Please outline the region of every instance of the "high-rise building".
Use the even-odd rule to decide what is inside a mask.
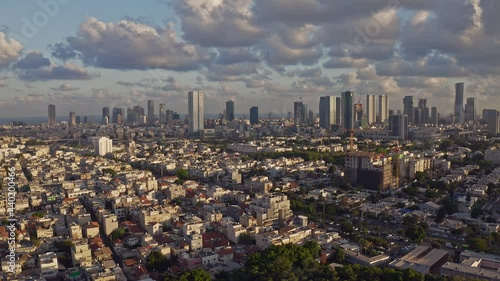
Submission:
[[[71,111],[69,114],[69,125],[72,126],[76,125],[76,115],[74,111]]]
[[[159,122],[163,124],[166,123],[166,107],[164,103],[160,103],[159,106],[159,115],[158,113],[159,118]]]
[[[415,109],[414,122],[416,124],[425,124],[429,123],[429,109],[427,106],[427,99],[419,99],[418,102],[418,108]]]
[[[469,122],[470,121],[474,122],[476,119],[476,105],[475,98],[473,97],[469,97],[466,99],[465,110],[465,122]]]
[[[316,123],[316,119],[314,115],[314,113],[312,109],[309,109],[308,114],[307,123],[311,125],[314,125]]]
[[[55,125],[56,123],[56,109],[55,105],[51,104],[49,105],[48,106],[48,124],[51,125]]]
[[[110,119],[110,111],[109,107],[103,107],[102,110],[102,120],[104,123],[104,121],[107,117],[108,122]]]
[[[190,134],[199,134],[200,130],[204,129],[204,91],[189,91],[188,94],[188,116],[189,128],[188,130]]]
[[[357,104],[354,104],[354,118],[355,126],[360,127],[366,127],[363,125],[368,125],[365,123],[367,123],[365,119],[364,121],[364,109],[363,104],[359,103],[355,103]],[[362,123],[364,122],[365,124]]]
[[[378,110],[379,122],[380,124],[384,124],[386,123],[389,116],[389,97],[386,95],[379,95],[379,102],[378,106],[379,106]]]
[[[342,106],[342,124],[345,129],[348,130],[354,129],[354,92],[348,91],[342,93],[342,102],[341,100]]]
[[[254,106],[250,108],[250,123],[253,124],[258,124],[259,122],[259,111],[257,106]]]
[[[229,100],[227,101],[226,102],[226,120],[230,122],[234,120],[235,118],[235,105],[234,101],[230,100]]]
[[[455,102],[454,107],[455,123],[463,123],[464,121],[464,83],[456,83],[455,86]]]
[[[155,121],[154,105],[154,101],[152,100],[148,100],[147,103],[147,111],[148,109],[147,116],[147,121],[150,122],[150,123]]]
[[[430,123],[434,125],[438,125],[439,121],[439,114],[437,108],[438,107],[433,107],[432,106],[431,111]]]
[[[319,111],[320,127],[326,129],[330,129],[332,125],[337,124],[337,111],[336,113],[337,106],[336,104],[337,98],[333,96],[323,96],[325,97],[320,97],[319,107]]]
[[[376,122],[376,107],[377,109],[376,102],[376,96],[374,95],[367,95],[366,98],[366,109],[367,121],[369,125],[375,124]]]
[[[112,114],[113,114],[112,118],[112,122],[118,124],[123,123],[124,112],[123,108],[119,108],[115,107],[113,110]]]
[[[81,116],[76,116],[75,121],[76,119],[76,124],[81,124]]]
[[[336,119],[335,125],[342,125],[342,98],[340,97],[336,97],[336,102],[335,100],[336,106],[336,110],[335,108],[336,115],[335,119]]]
[[[408,116],[408,122],[413,124],[414,122],[414,111],[413,100],[413,96],[405,96],[403,100],[403,114]]]
[[[294,103],[294,125],[297,126],[303,125],[306,121],[306,112],[307,110],[305,106],[302,102],[303,101],[297,101],[295,102]]]
[[[106,137],[93,137],[92,140],[94,146],[94,150],[96,155],[103,156],[109,153],[112,153],[112,140]]]
[[[391,131],[391,135],[395,137],[398,137],[398,139],[404,140],[408,139],[408,116],[406,115],[393,115],[389,117],[389,130]]]
[[[494,135],[498,134],[500,131],[500,113],[498,110],[494,109],[483,109],[483,120],[486,121],[487,125],[487,130],[489,134]]]

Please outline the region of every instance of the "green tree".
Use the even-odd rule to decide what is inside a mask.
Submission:
[[[469,241],[469,245],[470,249],[471,249],[478,252],[484,252],[488,250],[488,244],[486,240],[481,238],[477,238],[477,237],[475,238],[471,238]]]
[[[179,181],[183,182],[188,179],[189,174],[187,170],[182,168],[177,170],[176,175]]]
[[[407,229],[405,233],[408,238],[413,242],[420,243],[425,237],[425,230],[419,225],[415,225]]]
[[[343,248],[339,247],[335,250],[335,252],[334,257],[335,261],[340,263],[344,261],[345,259],[345,252]]]
[[[126,233],[125,229],[123,228],[119,228],[115,230],[111,233],[111,237],[114,239],[120,239],[124,237]]]
[[[312,254],[314,258],[318,258],[320,256],[321,252],[321,248],[319,244],[315,241],[307,241],[304,245],[303,247],[307,249]]]
[[[146,266],[148,270],[165,271],[168,267],[168,261],[167,257],[160,252],[158,251],[153,251],[148,255],[147,259]]]

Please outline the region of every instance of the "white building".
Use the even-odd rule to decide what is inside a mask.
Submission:
[[[189,129],[189,133],[193,133],[195,134],[199,132],[204,129],[204,92],[200,91],[189,91],[188,94],[188,107]]]
[[[57,255],[53,252],[47,252],[49,253],[39,255],[39,266],[41,274],[41,277],[48,279],[57,278],[58,270],[58,264]]]
[[[96,155],[103,156],[109,153],[112,153],[112,140],[106,137],[93,137],[92,140],[94,146],[94,150]]]

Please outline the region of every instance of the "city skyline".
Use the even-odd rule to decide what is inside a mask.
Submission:
[[[160,100],[181,114],[187,114],[187,101],[182,98],[190,90],[203,90],[207,96],[206,112],[215,114],[223,111],[226,99],[236,100],[235,112],[247,112],[250,106],[259,106],[260,111],[283,115],[293,110],[293,102],[302,96],[304,104],[313,107],[321,96],[330,96],[348,90],[361,95],[388,95],[390,109],[401,109],[400,99],[406,95],[433,100],[444,116],[455,111],[448,101],[455,96],[455,82],[464,81],[464,96],[476,98],[476,112],[494,105],[499,109],[498,96],[500,89],[496,61],[500,55],[494,46],[499,31],[492,28],[495,16],[491,13],[499,3],[483,1],[451,1],[447,6],[425,0],[418,4],[402,1],[398,7],[388,6],[386,1],[373,1],[368,5],[347,5],[341,1],[322,3],[318,1],[238,1],[230,5],[224,1],[190,0],[174,1],[151,1],[138,7],[131,1],[108,1],[104,4],[93,0],[80,3],[73,1],[56,2],[57,7],[42,8],[38,3],[6,3],[0,14],[3,21],[0,28],[0,118],[45,116],[45,110],[37,105],[42,103],[65,107],[64,117],[71,111],[100,116],[99,105],[124,108],[151,100]],[[447,14],[458,14],[462,24],[458,25]],[[296,17],[294,11],[304,11],[304,16]],[[42,17],[35,20],[33,15],[45,15],[47,20]],[[220,10],[228,17],[218,17]],[[472,48],[465,42],[476,42]],[[102,8],[96,13],[95,5]],[[146,46],[140,42],[151,42]]]

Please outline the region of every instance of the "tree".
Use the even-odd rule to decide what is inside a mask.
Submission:
[[[425,237],[425,230],[419,225],[415,225],[407,229],[405,233],[408,238],[413,242],[420,243]]]
[[[179,275],[173,276],[166,276],[164,280],[165,281],[211,281],[212,279],[211,275],[206,272],[205,270],[201,269],[197,269],[195,270],[185,271]]]
[[[320,256],[321,252],[321,248],[319,244],[315,241],[307,241],[304,245],[303,247],[307,249],[312,254],[314,258],[318,258]]]
[[[335,250],[334,258],[336,262],[340,262],[339,263],[344,261],[345,259],[345,253],[343,248],[339,247]]]
[[[168,261],[167,257],[160,252],[158,251],[153,251],[148,255],[147,259],[146,266],[148,270],[165,271],[168,267]]]
[[[126,233],[125,229],[123,228],[119,228],[115,230],[111,233],[111,237],[114,239],[120,239],[124,237]]]
[[[179,180],[184,181],[188,178],[189,174],[187,170],[182,168],[177,170],[176,175]]]
[[[469,245],[470,249],[471,249],[478,252],[484,252],[488,250],[488,244],[486,240],[481,238],[471,238],[469,241]]]

